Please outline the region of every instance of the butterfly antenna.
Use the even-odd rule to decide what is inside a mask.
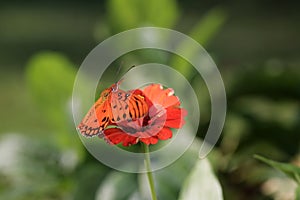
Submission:
[[[120,74],[122,66],[124,66],[124,61],[121,61],[121,62],[118,68],[117,69],[115,76],[115,80],[117,80],[117,78]]]
[[[126,73],[135,67],[137,66],[133,65],[126,71]]]
[[[135,67],[137,66],[133,65],[128,69],[127,69],[123,76],[128,72]],[[119,79],[122,80],[124,78],[122,77]]]
[[[119,88],[119,86],[123,81],[124,80],[123,75],[119,80],[115,82],[115,86],[114,90],[117,91]],[[122,62],[118,69],[115,77],[119,76],[117,75],[120,74],[121,68],[123,65],[123,60]],[[126,70],[125,74],[133,68],[136,66],[135,65],[131,66],[128,70]]]
[[[124,62],[122,61],[116,73],[116,77],[119,75]],[[117,83],[118,85],[122,82],[124,78],[122,77],[118,80],[120,81],[116,81],[116,85]],[[126,70],[125,74],[133,68],[136,66],[134,65],[133,65],[128,69]]]
[[[128,72],[135,67],[137,66],[133,65],[125,72],[127,73]]]

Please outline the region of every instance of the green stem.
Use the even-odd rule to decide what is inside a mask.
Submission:
[[[149,147],[148,145],[143,143],[144,151],[145,155],[145,159],[144,161],[147,173],[148,180],[149,182],[150,188],[152,199],[153,200],[157,200],[155,189],[153,175],[151,169],[151,164],[149,151]]]

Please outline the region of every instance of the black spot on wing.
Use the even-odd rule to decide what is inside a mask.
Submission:
[[[78,129],[83,136],[88,137],[101,136],[103,134],[103,130],[102,127],[95,127],[95,128],[87,126],[87,125],[82,124],[78,126]]]
[[[122,93],[120,91],[118,94],[118,100],[121,100],[122,98]]]
[[[104,117],[101,121],[102,122],[106,122],[108,119],[108,117]]]

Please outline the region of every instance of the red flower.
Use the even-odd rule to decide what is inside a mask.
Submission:
[[[109,128],[104,131],[104,137],[106,141],[112,144],[117,144],[122,143],[123,146],[127,146],[135,144],[140,141],[148,145],[151,144],[156,144],[160,140],[166,140],[172,138],[172,132],[170,128],[181,128],[184,124],[184,118],[187,114],[186,110],[180,107],[180,102],[178,97],[174,96],[174,92],[172,88],[165,89],[159,84],[153,84],[146,87],[143,91],[138,90],[134,91],[137,92],[144,96],[149,107],[149,111],[147,115],[143,117],[133,121],[124,121],[116,124],[117,128]]]

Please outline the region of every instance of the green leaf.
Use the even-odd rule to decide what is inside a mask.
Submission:
[[[140,4],[144,7],[141,11],[141,16],[144,12],[145,16],[145,21],[148,25],[161,27],[170,28],[174,26],[179,14],[177,2],[174,0],[152,0],[148,1],[145,1]]]
[[[208,44],[214,37],[219,31],[224,24],[227,18],[227,14],[226,13],[223,9],[219,8],[214,8],[207,13],[194,27],[191,31],[189,35],[203,46],[207,46]],[[188,62],[182,58],[178,56],[174,56],[172,60],[171,61],[171,66],[174,66],[175,69],[177,69],[187,77],[189,78],[194,74]],[[184,42],[177,48],[181,49],[181,51],[186,53],[187,57],[187,59],[193,57],[197,49],[192,48]]]
[[[51,131],[51,135],[62,148],[76,147],[78,150],[82,148],[79,138],[74,135],[74,125],[71,112],[71,97],[73,88],[73,84],[76,73],[74,66],[68,59],[61,54],[54,52],[42,52],[33,56],[29,61],[27,65],[26,78],[28,88],[32,95],[42,114],[44,120],[49,124],[52,129],[50,130],[44,130],[47,135],[47,131]]]
[[[117,32],[132,28],[133,28],[139,24],[139,11],[138,4],[139,0],[130,0],[126,1],[120,0],[110,0],[107,5],[108,11],[109,24],[112,26],[113,32]]]
[[[174,25],[178,17],[178,8],[177,4],[175,0],[151,0],[147,1],[133,0],[129,0],[125,1],[121,0],[110,0],[107,5],[109,22],[114,33],[122,31],[133,28],[136,28],[142,26],[156,26],[169,28]]]
[[[194,168],[191,172],[190,174],[185,181],[179,197],[180,200],[188,199],[209,200],[223,200],[222,191],[220,184],[214,175],[209,162],[206,158],[202,160],[198,160]]]
[[[76,187],[74,191],[74,196],[73,200],[91,199],[95,199],[95,193],[99,187],[99,186],[103,181],[110,169],[109,169],[105,166],[100,164],[97,162],[93,162],[89,163],[85,163],[77,172],[76,170],[76,181],[74,181],[76,185]]]
[[[212,9],[196,24],[192,30],[189,35],[190,36],[202,45],[205,46],[208,44],[219,31],[226,21],[227,19],[227,15],[224,9],[220,8],[221,7],[217,7]]]
[[[66,116],[68,107],[67,107],[72,93],[73,83],[75,76],[75,70],[73,66],[69,60],[62,55],[58,53],[50,52],[45,52],[34,55],[29,61],[27,66],[26,77],[29,88],[34,97],[36,102],[45,113],[47,118],[51,121],[52,125],[57,127],[61,126],[65,126],[65,119],[61,119]]]
[[[282,171],[284,173],[289,177],[296,181],[299,186],[300,184],[300,168],[294,165],[290,164],[283,163],[274,161],[258,155],[254,155],[254,159],[255,158],[273,167],[278,170]]]
[[[183,184],[188,177],[190,177],[190,173],[195,167],[198,160],[199,150],[202,143],[196,138],[193,143],[187,151],[177,160],[173,164],[162,169],[154,172],[154,176],[156,192],[159,199],[178,199]],[[147,177],[145,174],[139,174],[139,187],[141,196],[147,199],[150,195],[149,185]],[[172,144],[174,149],[182,148],[180,144]],[[181,134],[186,134],[187,138],[189,137],[189,133],[187,132]],[[169,154],[171,155],[173,151],[171,150]],[[209,162],[206,159],[205,162]],[[183,199],[188,199],[187,197]],[[205,186],[200,186],[203,187]]]
[[[95,200],[103,200],[101,199],[110,200],[125,200],[127,199],[135,193],[137,186],[136,175],[134,174],[119,172],[114,171],[109,174],[102,183],[97,192]]]
[[[75,77],[75,70],[74,66],[67,58],[62,55],[58,53],[52,52],[42,52],[33,56],[29,61],[27,67],[27,80],[31,88],[41,103],[49,105],[49,103],[58,105],[68,98],[69,98],[72,91],[73,81]]]

